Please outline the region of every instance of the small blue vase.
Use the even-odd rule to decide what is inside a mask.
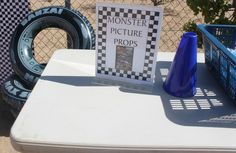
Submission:
[[[197,37],[196,33],[192,32],[187,32],[185,33],[184,33],[181,40],[177,51],[175,57],[173,61],[166,79],[163,85],[164,90],[171,95],[178,97],[185,98],[194,96],[196,93],[196,80],[197,60]]]

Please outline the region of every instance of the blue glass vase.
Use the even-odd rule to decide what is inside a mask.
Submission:
[[[173,61],[166,79],[163,85],[164,90],[171,95],[178,97],[185,98],[194,96],[196,93],[196,80],[197,60],[197,37],[196,33],[192,32],[188,32],[184,33],[181,40],[177,51]]]

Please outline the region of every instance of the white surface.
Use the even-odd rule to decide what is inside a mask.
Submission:
[[[195,97],[187,99],[181,99],[173,97],[165,93],[162,88],[162,77],[165,77],[170,66],[170,61],[174,58],[174,53],[158,53],[158,59],[156,71],[157,81],[152,91],[148,93],[144,92],[138,92],[118,86],[104,86],[96,84],[95,75],[95,51],[83,51],[61,50],[56,52],[53,56],[35,87],[11,130],[11,134],[12,142],[16,149],[23,152],[28,152],[33,150],[35,152],[76,152],[83,151],[83,153],[95,152],[117,152],[122,153],[128,150],[138,150],[142,152],[176,151],[182,152],[185,151],[221,151],[236,151],[236,106],[225,96],[223,92],[212,78],[203,63],[203,54],[198,54],[199,63],[197,75],[198,79],[197,88],[198,91]]]

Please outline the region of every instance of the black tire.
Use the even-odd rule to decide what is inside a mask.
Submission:
[[[5,80],[2,86],[2,95],[4,102],[12,108],[12,110],[15,110],[15,112],[19,112],[21,110],[25,103],[27,99],[31,92],[32,91],[28,89],[20,82],[18,77],[17,76],[13,74],[13,75],[9,77],[9,78]]]
[[[62,7],[47,7],[35,11],[27,16],[17,27],[12,37],[10,47],[10,57],[13,69],[20,78],[29,88],[33,88],[33,87],[37,81],[45,67],[45,64],[41,64],[36,61],[34,57],[33,45],[33,41],[37,34],[41,31],[47,28],[58,28],[63,30],[67,33],[68,37],[68,44],[69,44],[68,48],[77,49],[94,49],[95,45],[95,36],[94,31],[91,25],[87,19],[81,13]]]
[[[15,110],[17,109],[10,108],[10,112],[12,116],[12,117],[17,118],[18,114],[19,116],[20,110]]]

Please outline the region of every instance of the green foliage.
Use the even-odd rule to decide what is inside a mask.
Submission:
[[[194,21],[190,21],[188,22],[183,26],[183,30],[186,31],[187,31],[191,32],[189,31],[197,33],[198,37],[198,47],[201,48],[202,48],[202,40],[201,33],[197,28],[197,26],[195,22]]]
[[[163,0],[151,0],[154,6],[157,6],[162,4],[163,2]]]
[[[187,4],[193,11],[195,15],[201,14],[203,17],[205,23],[212,24],[236,24],[236,0],[233,0],[233,2],[232,4],[232,0],[186,0]],[[198,35],[199,42],[198,43],[198,47],[202,47],[201,34],[197,29],[196,22],[195,22],[191,20],[184,25],[183,28],[184,31],[192,31],[197,33]]]
[[[152,2],[154,6],[162,5],[169,2],[174,1],[172,0],[151,0],[151,2]]]
[[[205,23],[224,24],[235,24],[236,22],[236,15],[234,3],[232,3],[232,0],[187,0],[187,4],[193,11],[195,15],[198,15],[200,12],[204,18]],[[229,12],[232,12],[230,16],[229,13]]]

